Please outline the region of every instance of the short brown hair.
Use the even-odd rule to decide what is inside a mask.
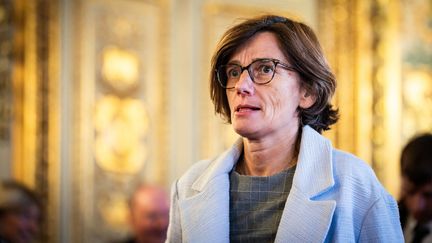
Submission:
[[[0,183],[0,219],[4,215],[11,212],[20,212],[32,206],[36,206],[40,212],[43,208],[41,200],[36,192],[35,192],[23,184],[17,181],[13,180],[6,180],[1,182]]]
[[[324,130],[328,130],[330,126],[338,120],[338,110],[332,108],[331,99],[335,91],[336,85],[336,80],[324,56],[318,40],[312,29],[308,26],[302,23],[283,17],[271,15],[267,15],[249,19],[227,30],[218,45],[217,49],[212,59],[210,81],[210,88],[211,98],[215,107],[215,112],[219,114],[229,123],[231,123],[231,112],[229,106],[225,89],[218,84],[217,77],[215,70],[221,65],[226,64],[234,53],[251,38],[258,33],[263,32],[271,32],[277,37],[278,43],[280,48],[289,62],[301,77],[301,86],[306,89],[309,94],[313,95],[316,99],[315,103],[310,107],[306,109],[298,108],[300,120],[300,124],[309,125],[314,129],[320,133]]]

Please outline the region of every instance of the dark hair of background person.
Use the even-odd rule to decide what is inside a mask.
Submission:
[[[402,176],[406,178],[416,186],[420,186],[427,183],[432,182],[432,134],[423,134],[415,137],[409,141],[402,151],[401,158],[401,172]]]
[[[225,65],[234,53],[252,37],[257,33],[267,31],[273,33],[278,38],[279,45],[285,56],[294,69],[298,72],[301,80],[301,87],[305,88],[310,95],[313,95],[316,99],[315,103],[310,108],[304,109],[298,107],[301,125],[308,125],[320,133],[324,130],[330,129],[330,125],[335,124],[339,117],[338,110],[332,108],[331,99],[335,91],[336,85],[336,80],[323,54],[322,49],[312,29],[305,24],[282,17],[270,15],[265,15],[257,18],[250,19],[239,25],[235,26],[228,30],[222,38],[212,59],[211,65],[210,86],[211,98],[215,107],[215,112],[219,114],[229,123],[231,123],[231,112],[229,106],[225,89],[218,84],[217,77],[215,70],[221,65]]]
[[[28,207],[35,206],[41,211],[43,207],[41,202],[37,194],[23,184],[19,182],[11,180],[7,180],[2,182],[1,181],[0,198],[0,218],[5,214],[11,212],[20,212],[28,208]]]

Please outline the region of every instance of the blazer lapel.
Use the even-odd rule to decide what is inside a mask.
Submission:
[[[336,205],[335,201],[318,200],[318,197],[334,185],[334,181],[332,169],[332,148],[330,142],[308,126],[305,126],[303,130],[298,163],[291,190],[286,203],[279,226],[275,242],[323,242],[329,229]]]
[[[179,201],[180,212],[182,212],[181,218],[184,229],[183,234],[183,242],[208,242],[209,238],[213,242],[229,242],[229,173],[240,156],[243,146],[240,138],[233,147],[222,155],[211,164],[193,184],[191,188],[197,192],[184,200]]]
[[[229,181],[228,174],[215,178],[209,185],[208,189],[207,189],[192,197],[178,203],[182,213],[181,218],[183,228],[183,242],[208,242],[209,238],[213,242],[229,242]]]

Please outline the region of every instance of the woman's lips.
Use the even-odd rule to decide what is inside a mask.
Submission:
[[[235,112],[237,114],[245,114],[256,111],[260,110],[260,108],[255,106],[249,105],[240,105],[236,107]]]

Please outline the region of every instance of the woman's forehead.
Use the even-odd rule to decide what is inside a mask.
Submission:
[[[249,63],[254,60],[262,58],[268,58],[277,59],[285,62],[287,61],[279,45],[279,42],[275,34],[268,32],[262,32],[255,35],[245,43],[237,48],[229,60],[229,63],[238,63],[247,64],[242,62],[248,61]]]

